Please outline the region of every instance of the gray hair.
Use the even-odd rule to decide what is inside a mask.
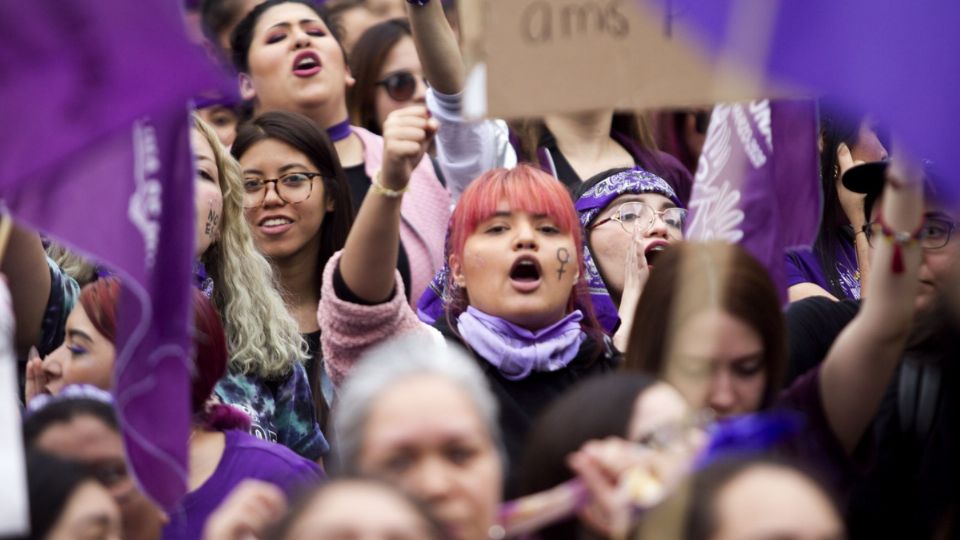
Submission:
[[[333,413],[334,428],[341,470],[348,474],[357,474],[357,463],[362,450],[364,428],[376,398],[391,387],[407,378],[420,375],[433,375],[441,377],[460,387],[471,402],[486,425],[490,436],[502,459],[505,457],[498,420],[498,404],[482,372],[475,362],[459,345],[431,336],[417,334],[390,340],[369,351],[352,371],[340,390]]]

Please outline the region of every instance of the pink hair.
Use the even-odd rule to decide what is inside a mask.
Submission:
[[[580,275],[584,275],[582,247],[582,234],[578,217],[569,193],[563,184],[547,173],[529,165],[521,164],[511,169],[501,168],[488,171],[472,182],[462,195],[451,217],[450,253],[462,257],[467,238],[472,235],[480,224],[493,216],[502,201],[506,201],[511,211],[518,211],[549,216],[563,232],[572,234],[577,253]]]
[[[527,164],[521,164],[511,169],[501,168],[488,171],[472,182],[462,195],[451,217],[448,250],[447,256],[455,254],[462,259],[465,243],[481,223],[494,216],[501,202],[505,201],[511,210],[549,216],[560,230],[572,235],[576,251],[576,257],[580,278],[573,288],[568,305],[568,312],[578,307],[585,315],[585,326],[591,328],[597,326],[584,277],[586,273],[583,258],[583,235],[578,216],[571,197],[565,186],[550,174]],[[454,286],[452,272],[446,289],[453,292],[446,310],[448,322],[457,317],[466,307],[468,300],[460,289]]]

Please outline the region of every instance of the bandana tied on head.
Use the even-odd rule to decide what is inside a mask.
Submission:
[[[663,178],[639,168],[635,168],[609,176],[598,181],[578,198],[575,204],[585,235],[584,258],[586,278],[593,307],[599,322],[608,334],[612,334],[620,323],[617,309],[610,296],[590,251],[587,231],[599,214],[620,196],[627,194],[655,193],[666,197],[679,207],[683,207],[671,187]]]

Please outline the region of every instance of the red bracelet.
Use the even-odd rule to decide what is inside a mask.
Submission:
[[[903,246],[911,246],[920,241],[923,225],[922,221],[912,232],[902,231],[895,231],[890,228],[884,220],[882,211],[880,211],[876,222],[879,226],[881,235],[893,243],[894,250],[891,269],[894,274],[901,274],[904,270],[904,265],[902,251]]]

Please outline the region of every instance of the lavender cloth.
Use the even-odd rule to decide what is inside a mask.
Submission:
[[[616,199],[624,194],[656,193],[666,197],[679,207],[683,206],[668,182],[656,175],[637,168],[602,179],[583,193],[576,201],[575,207],[578,212],[581,225],[585,231],[584,238],[589,238],[589,228],[598,215]],[[587,284],[596,317],[608,334],[613,334],[620,321],[617,308],[611,298],[589,247],[589,241],[585,240],[584,257]]]
[[[553,372],[564,368],[575,358],[586,336],[579,323],[584,318],[580,310],[575,310],[554,324],[537,331],[531,331],[469,306],[459,317],[457,328],[464,341],[482,358],[496,367],[505,378],[512,381],[524,379],[533,372]]]
[[[834,288],[829,281],[816,254],[809,248],[788,249],[786,256],[786,279],[788,287],[802,283],[812,283],[833,294]],[[844,292],[841,299],[859,300],[861,291],[856,253],[853,245],[843,241],[838,247],[836,255],[836,269],[839,287]]]
[[[199,487],[185,496],[170,514],[170,522],[164,527],[162,538],[166,540],[192,540],[202,538],[203,528],[209,516],[243,480],[252,479],[271,483],[282,489],[290,501],[299,490],[322,480],[324,476],[317,465],[300,457],[284,446],[264,441],[239,430],[224,431],[225,439],[224,452],[212,476]]]
[[[0,57],[0,103],[5,104],[0,116],[5,126],[16,126],[0,147],[0,197],[19,222],[44,232],[72,250],[110,267],[122,278],[113,385],[118,416],[130,468],[146,494],[165,508],[173,506],[186,490],[187,446],[190,418],[190,286],[194,233],[193,173],[190,154],[188,100],[210,89],[232,94],[233,86],[198,46],[187,41],[179,3],[162,0],[36,0],[0,3],[0,32],[5,41]]]

